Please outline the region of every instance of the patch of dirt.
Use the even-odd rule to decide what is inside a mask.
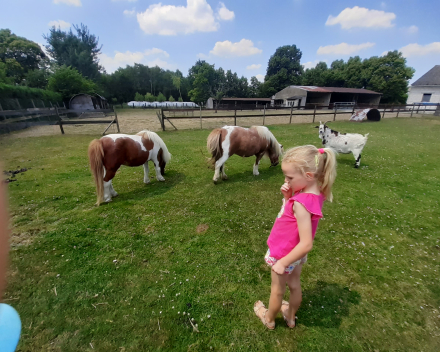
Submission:
[[[25,172],[29,169],[27,168],[21,168],[21,169],[5,171],[2,173],[8,177],[4,180],[5,183],[9,183],[15,181],[17,181],[17,179],[15,179],[15,176],[20,173]]]
[[[199,234],[201,234],[207,231],[209,227],[209,225],[205,224],[199,224],[196,229],[196,232]]]

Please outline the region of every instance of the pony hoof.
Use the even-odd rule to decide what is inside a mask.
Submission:
[[[150,182],[150,180],[144,180],[145,185],[146,184],[149,184]]]
[[[104,199],[104,202],[108,203],[112,201],[112,199],[110,198],[106,199]]]
[[[158,181],[164,181],[166,180],[162,177],[163,178],[157,178]]]
[[[223,180],[227,180],[229,178],[225,175],[223,176],[222,177]]]

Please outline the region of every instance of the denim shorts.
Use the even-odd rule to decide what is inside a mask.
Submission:
[[[307,253],[304,257],[292,263],[285,268],[285,273],[290,274],[295,268],[297,266],[300,264],[303,264],[307,262]],[[267,264],[271,267],[278,261],[276,258],[270,256],[270,249],[268,249],[264,258]]]

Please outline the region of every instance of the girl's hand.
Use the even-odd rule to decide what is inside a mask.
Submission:
[[[278,261],[272,266],[272,270],[276,273],[280,275],[283,275],[286,267],[279,261]]]
[[[288,184],[289,183],[284,183],[281,187],[281,192],[286,200],[290,198],[292,195],[292,190]]]

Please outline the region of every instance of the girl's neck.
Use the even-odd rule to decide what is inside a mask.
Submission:
[[[302,193],[309,193],[317,195],[320,195],[321,193],[321,192],[317,183],[315,182],[312,183],[308,185],[299,192]]]

